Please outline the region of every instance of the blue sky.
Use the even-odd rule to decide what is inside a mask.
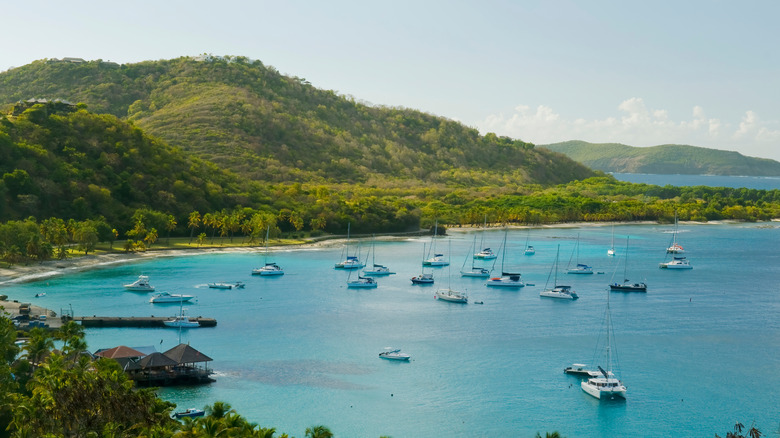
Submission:
[[[0,72],[44,58],[78,57],[126,63],[204,54],[245,56],[275,67],[282,73],[308,79],[317,88],[330,89],[374,105],[407,107],[456,120],[469,126],[539,144],[577,139],[595,142],[616,142],[637,146],[674,143],[737,151],[747,155],[780,160],[780,34],[780,2],[772,1],[545,1],[344,1],[141,0],[130,2],[79,0],[65,2],[26,0],[3,5],[0,23],[5,38],[0,51]]]

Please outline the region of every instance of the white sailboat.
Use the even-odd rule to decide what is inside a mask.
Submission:
[[[395,274],[395,272],[393,272],[386,266],[376,263],[375,258],[376,250],[375,245],[374,236],[372,236],[372,244],[370,249],[372,261],[372,267],[369,269],[365,269],[362,271],[363,275],[368,276],[383,276]]]
[[[184,310],[180,303],[180,315],[174,316],[167,320],[163,321],[163,323],[166,327],[183,328],[193,328],[200,327],[199,321],[195,320],[191,320],[186,316],[184,314]]]
[[[348,223],[347,239],[345,244],[345,248],[343,254],[346,254],[346,258],[341,262],[334,265],[334,269],[345,269],[349,270],[354,269],[360,269],[366,266],[360,261],[358,256],[349,256],[349,247],[350,231],[351,223]],[[359,248],[358,251],[359,254]]]
[[[271,225],[267,226],[267,230],[265,238],[265,247],[264,266],[262,267],[253,269],[252,272],[253,275],[269,276],[275,276],[284,275],[284,270],[280,266],[273,262],[268,262],[269,240],[270,226]]]
[[[484,223],[481,235],[480,246],[481,250],[473,254],[473,258],[477,259],[488,260],[496,259],[497,255],[491,250],[493,249],[484,246],[484,236],[486,228],[486,214],[485,216]]]
[[[411,278],[411,281],[413,284],[426,285],[434,284],[434,278],[432,273],[425,273],[425,264],[421,262],[421,271],[420,275]],[[425,249],[426,247],[424,242],[423,247],[423,254],[422,259],[424,260],[426,254]]]
[[[505,229],[505,233],[502,245],[501,268],[501,276],[489,278],[486,283],[486,286],[493,287],[500,287],[517,288],[524,287],[525,283],[521,279],[521,274],[516,272],[507,272],[504,268],[506,257],[507,239],[508,229]]]
[[[469,256],[476,247],[476,233],[474,236],[474,241],[465,259],[461,268],[461,276],[466,277],[486,278],[490,276],[490,272],[487,268],[481,267],[475,265],[474,261],[476,257]],[[471,269],[466,269],[466,265],[470,259],[471,261]]]
[[[674,218],[674,228],[673,233],[672,242],[666,251],[669,254],[681,254],[685,253],[684,248],[679,244],[677,240],[678,230],[678,222],[677,213],[675,209]]]
[[[436,220],[434,233],[432,238],[431,251],[433,252],[433,256],[423,261],[423,265],[435,267],[448,266],[450,261],[444,258],[444,254],[436,253],[435,244],[435,240],[438,235],[438,223]]]
[[[561,285],[557,285],[557,277],[560,245],[558,245],[555,261],[546,282],[544,290],[540,293],[540,297],[547,297],[552,298],[574,300],[579,299],[576,291],[572,290],[571,286]],[[550,277],[553,273],[554,270],[554,279],[552,288],[548,288]]]
[[[605,313],[606,341],[606,345],[603,358],[606,369],[598,365],[600,375],[581,381],[581,389],[588,394],[598,399],[603,399],[626,398],[626,386],[615,375],[612,367],[614,335],[611,320],[611,315],[609,303],[609,293],[607,293],[607,305]],[[593,362],[598,364],[598,361]]]
[[[579,233],[577,236],[577,240],[575,244],[575,248],[570,258],[569,263],[567,269],[567,274],[593,274],[593,268],[585,264],[579,263]],[[571,262],[574,257],[576,253],[575,267],[571,267]]]
[[[632,283],[627,277],[628,255],[629,237],[627,237],[626,242],[624,273],[623,275],[624,279],[622,283],[614,282],[610,284],[610,291],[629,292],[647,292],[647,287],[646,283],[642,282]]]
[[[608,249],[607,254],[609,256],[615,256],[616,254],[614,243],[614,225],[612,225],[612,232],[610,248]]]
[[[460,291],[456,291],[451,288],[451,266],[448,270],[448,287],[445,289],[438,289],[435,293],[434,298],[440,300],[457,303],[464,303],[464,304],[468,302],[468,298],[466,293]],[[451,243],[449,252],[451,253]]]
[[[535,253],[535,248],[531,245],[530,244],[530,228],[528,228],[527,233],[527,237],[524,251],[524,255],[534,255]]]
[[[375,288],[379,285],[374,278],[370,277],[364,277],[359,275],[357,280],[350,280],[348,277],[347,284],[347,288]],[[350,277],[352,272],[350,271]]]
[[[672,260],[659,263],[659,268],[666,269],[678,269],[682,270],[689,269],[693,269],[693,267],[689,261],[686,257],[679,257],[675,256]]]

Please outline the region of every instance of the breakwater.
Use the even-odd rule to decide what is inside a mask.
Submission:
[[[71,319],[80,323],[84,328],[133,327],[145,328],[152,327],[166,327],[164,321],[170,320],[170,317],[116,317],[94,316],[75,316]],[[216,319],[212,318],[194,317],[190,317],[189,321],[197,321],[201,327],[215,327],[217,323]]]

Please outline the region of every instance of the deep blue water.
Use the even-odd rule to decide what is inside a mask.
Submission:
[[[509,231],[506,268],[519,269],[530,285],[518,291],[488,289],[482,280],[461,278],[458,273],[477,231],[452,230],[448,239],[437,239],[437,249],[451,255],[451,268],[434,268],[437,286],[413,286],[408,279],[419,273],[424,239],[381,241],[376,244],[377,260],[399,273],[380,280],[377,290],[346,289],[347,272],[332,269],[341,258],[342,247],[275,251],[272,258],[284,267],[287,275],[277,278],[250,276],[251,269],[263,264],[262,252],[215,254],[150,260],[5,288],[2,293],[56,310],[72,307],[76,315],[176,315],[179,307],[148,304],[149,295],[123,291],[122,285],[145,273],[159,290],[196,294],[199,301],[186,307],[189,314],[217,318],[218,327],[183,330],[181,339],[214,359],[217,382],[208,386],[162,389],[160,395],[186,409],[225,400],[253,422],[301,437],[306,427],[324,423],[339,437],[531,436],[556,430],[567,437],[686,436],[724,436],[737,421],[758,426],[768,437],[780,436],[780,224],[680,224],[679,240],[695,268],[689,272],[657,269],[671,238],[669,225],[620,225],[613,228],[618,257],[607,257],[612,227],[536,228],[528,236],[538,252],[533,257],[521,254],[528,233],[521,229]],[[609,294],[619,362],[618,375],[628,387],[627,402],[597,401],[581,391],[578,379],[561,373],[572,362],[592,363]],[[178,330],[162,329],[89,329],[86,337],[91,348],[154,346],[161,352],[178,344]],[[580,293],[579,301],[565,302],[539,297],[560,244],[562,270],[568,263],[580,235],[580,260],[605,273],[586,276],[558,275]],[[608,293],[605,285],[622,279],[626,235],[630,237],[627,277],[648,282],[648,293]],[[469,292],[471,303],[464,305],[435,301],[433,292],[448,285]],[[413,356],[410,363],[394,363],[377,359],[384,346],[397,346]],[[206,282],[239,280],[248,284],[243,291],[206,289]],[[504,232],[494,228],[485,233],[486,245],[498,249]],[[32,298],[39,291],[48,292],[45,298]]]
[[[780,177],[725,176],[715,175],[685,175],[677,174],[673,175],[657,174],[611,173],[615,178],[621,181],[636,183],[642,183],[663,186],[667,185],[678,186],[700,186],[721,187],[744,188],[767,190],[780,189]]]

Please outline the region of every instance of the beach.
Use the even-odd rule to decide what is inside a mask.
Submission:
[[[90,269],[119,264],[147,260],[151,258],[188,256],[201,254],[259,252],[265,249],[260,246],[232,246],[226,243],[225,246],[209,246],[180,249],[151,249],[135,252],[114,252],[96,255],[76,255],[65,259],[14,265],[0,264],[0,286],[39,280],[55,276],[65,275]],[[651,221],[642,221],[638,222],[622,222],[594,223],[590,222],[534,225],[517,225],[509,226],[510,229],[568,228],[599,227],[618,225],[649,225],[658,223]],[[325,236],[316,238],[309,238],[300,243],[273,246],[268,249],[274,251],[285,247],[306,248],[326,247],[343,244],[347,236]],[[376,236],[376,240],[393,240],[429,234],[429,230],[422,230],[418,232],[385,234]],[[447,231],[458,232],[472,231],[482,227],[476,226],[461,225],[448,227]],[[371,239],[371,235],[360,235],[352,237],[357,240]],[[490,224],[487,229],[495,229],[504,225]],[[727,221],[712,221],[707,224],[720,224]],[[686,222],[686,224],[703,224],[696,222]],[[115,246],[119,247],[121,242],[115,242]]]

